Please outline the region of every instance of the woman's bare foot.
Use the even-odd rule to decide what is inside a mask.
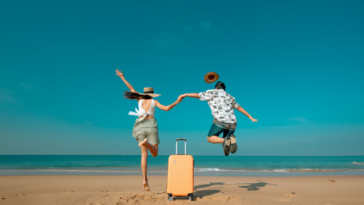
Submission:
[[[143,185],[143,189],[147,191],[149,191],[149,189],[148,182],[145,182],[144,180]]]
[[[144,146],[147,142],[148,144],[147,139],[148,138],[145,139],[141,142],[140,142],[138,146]]]

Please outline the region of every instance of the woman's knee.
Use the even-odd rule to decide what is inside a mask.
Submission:
[[[156,152],[156,153],[153,154],[152,152],[152,155],[153,157],[157,157],[158,155],[158,148]]]
[[[146,159],[148,157],[148,153],[142,153],[141,157],[142,156],[143,159],[144,157]]]
[[[211,137],[207,136],[207,141],[210,142],[210,138]]]

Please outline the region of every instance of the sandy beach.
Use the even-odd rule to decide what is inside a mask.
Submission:
[[[292,204],[297,205],[301,204],[320,205],[349,205],[364,204],[364,176],[328,176],[306,177],[207,177],[201,176],[195,177],[195,191],[196,201],[192,202],[184,200],[167,201],[166,186],[166,176],[150,176],[149,180],[151,191],[147,192],[142,189],[141,176],[0,176],[0,205],[18,205],[22,204],[33,205],[51,205],[55,204],[60,205],[64,204],[87,205],[116,205],[139,204],[232,204],[245,204],[249,205],[262,204]]]

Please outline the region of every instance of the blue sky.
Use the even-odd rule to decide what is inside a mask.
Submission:
[[[126,115],[137,106],[136,101],[124,100],[122,94],[127,88],[113,72],[117,68],[123,70],[126,78],[139,92],[145,87],[154,87],[155,92],[162,94],[157,100],[166,105],[174,102],[179,94],[204,91],[214,86],[203,81],[204,74],[211,71],[217,72],[227,87],[226,91],[235,97],[238,103],[260,122],[254,123],[237,111],[238,125],[236,132],[239,149],[235,155],[364,155],[364,99],[363,95],[364,83],[364,23],[364,1],[306,1],[89,1],[12,1],[2,2],[0,8],[0,141],[0,154],[140,154],[140,150],[131,134],[135,117]],[[188,98],[169,112],[158,110],[156,116],[159,126],[161,143],[160,154],[174,154],[175,138],[183,137],[188,139],[188,153],[195,155],[223,155],[222,146],[207,143],[206,136],[212,122],[212,116],[207,103]]]

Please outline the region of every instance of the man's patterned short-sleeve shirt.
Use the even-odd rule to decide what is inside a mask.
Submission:
[[[208,103],[211,109],[213,117],[217,120],[221,122],[228,123],[237,123],[237,121],[234,113],[234,109],[239,107],[240,105],[236,102],[234,97],[233,97],[222,89],[212,89],[205,92],[198,93],[202,102],[203,101],[206,100]]]

